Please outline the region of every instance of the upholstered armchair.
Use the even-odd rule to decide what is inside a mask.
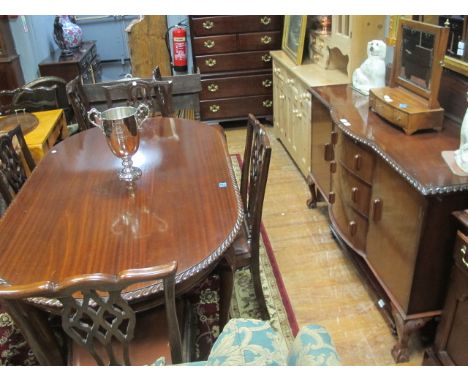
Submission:
[[[289,350],[283,337],[274,330],[267,321],[239,318],[230,320],[226,325],[214,344],[207,361],[195,362],[183,365],[202,366],[311,366],[333,366],[340,365],[340,361],[330,336],[326,329],[319,325],[307,325],[300,330]],[[158,364],[162,365],[161,358]]]

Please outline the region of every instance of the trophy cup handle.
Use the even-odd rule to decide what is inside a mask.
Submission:
[[[93,108],[89,110],[87,114],[89,120],[91,124],[103,130],[101,115],[101,111],[100,113],[96,108]],[[95,122],[95,119],[96,115],[101,123],[99,124]]]
[[[138,123],[138,128],[141,128],[142,124],[145,122],[149,115],[149,108],[146,104],[142,103],[137,107],[136,115],[137,125]]]

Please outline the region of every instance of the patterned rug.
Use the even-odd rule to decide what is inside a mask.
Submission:
[[[272,327],[282,334],[286,344],[289,348],[298,330],[298,326],[282,280],[266,230],[262,224],[261,231],[260,258],[261,280]],[[214,274],[203,282],[192,294],[192,302],[196,319],[195,343],[194,360],[206,360],[210,350],[219,333],[219,294],[219,278]],[[8,314],[0,306],[0,365],[36,365],[39,364],[21,333]],[[260,312],[256,300],[249,268],[237,270],[235,275],[234,286],[230,315],[234,318],[260,318]],[[239,184],[241,159],[238,154],[231,157],[234,171]]]

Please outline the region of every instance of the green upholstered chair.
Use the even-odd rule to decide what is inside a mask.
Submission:
[[[330,336],[326,329],[319,325],[307,325],[300,330],[289,350],[282,336],[271,327],[268,321],[238,318],[230,320],[226,325],[214,344],[207,361],[195,362],[183,365],[202,366],[333,366],[340,365],[339,358]],[[157,364],[162,365],[160,358]]]

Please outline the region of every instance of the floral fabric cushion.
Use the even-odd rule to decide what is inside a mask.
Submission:
[[[297,335],[294,341],[287,359],[287,364],[293,366],[329,366],[340,365],[339,359],[329,334],[326,329],[318,325],[309,325],[302,328]]]
[[[231,319],[226,325],[222,332],[216,341],[207,360],[206,365],[221,365],[225,366],[234,365],[238,366],[242,365],[263,366],[285,365],[288,353],[284,339],[273,330],[268,322],[254,319]]]

